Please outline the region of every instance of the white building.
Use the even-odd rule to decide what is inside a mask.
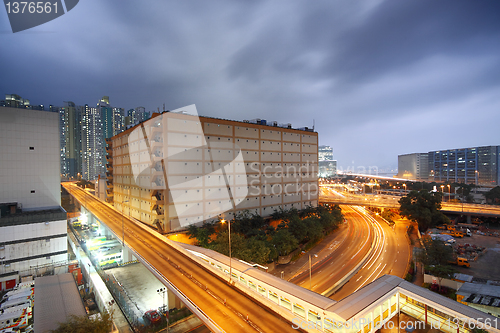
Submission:
[[[193,223],[199,223],[221,217],[230,218],[245,211],[263,216],[270,216],[275,210],[318,206],[318,134],[308,129],[294,129],[259,120],[241,122],[195,116],[179,112],[166,112],[162,114],[154,114],[151,119],[119,134],[108,140],[108,191],[113,200],[115,208],[135,218],[165,231],[182,229]]]
[[[20,275],[31,275],[51,264],[67,260],[67,240],[66,213],[60,206],[60,151],[59,116],[57,112],[51,112],[5,107],[0,107],[0,275],[0,290],[10,287],[18,281]]]

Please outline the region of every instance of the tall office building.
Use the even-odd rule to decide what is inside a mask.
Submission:
[[[415,172],[418,176],[418,166],[420,169],[420,174],[421,178],[415,178],[417,179],[441,182],[452,182],[494,186],[499,185],[500,165],[500,146],[483,146],[477,147],[431,151],[427,153],[400,155],[398,157],[398,176],[404,178],[405,172],[409,174]],[[427,167],[425,166],[427,158]]]
[[[125,131],[108,140],[108,187],[113,194],[115,208],[163,231],[183,229],[192,224],[215,219],[219,216],[230,218],[247,210],[251,213],[268,216],[276,210],[296,208],[300,209],[318,204],[318,134],[307,129],[294,129],[290,127],[268,126],[264,120],[244,122],[192,116],[179,112],[168,112],[154,115],[151,119]]]
[[[332,161],[333,159],[333,148],[332,148],[329,146],[323,145],[318,147],[318,161]]]
[[[323,145],[318,147],[318,157],[319,177],[332,177],[337,175],[337,161],[333,159],[333,149],[329,146]]]
[[[59,171],[60,149],[59,120],[58,113],[6,107],[0,107],[0,168],[0,289],[11,288],[19,279],[20,275],[36,274],[36,270],[45,269],[46,266],[67,260],[67,238],[66,213],[60,206],[60,178]]]
[[[61,176],[67,179],[78,178],[82,173],[82,114],[80,106],[76,106],[74,102],[68,101],[70,102],[65,102],[65,106],[59,109],[60,121],[61,158]]]
[[[105,147],[101,114],[99,110],[85,105],[82,109],[82,168],[83,178],[87,180],[93,180],[97,179],[99,175],[104,176],[105,170],[105,160],[104,149]]]
[[[400,178],[412,180],[427,181],[429,176],[428,161],[428,153],[411,153],[413,154],[398,155],[398,177]]]

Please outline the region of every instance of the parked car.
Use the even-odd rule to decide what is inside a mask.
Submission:
[[[101,253],[104,252],[111,250],[111,247],[107,246],[101,246],[98,251]]]
[[[155,310],[150,310],[145,312],[144,317],[148,320],[153,324],[159,323],[161,321],[161,317],[159,313]]]

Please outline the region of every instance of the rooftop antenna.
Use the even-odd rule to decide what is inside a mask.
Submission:
[[[165,103],[163,103],[163,112],[165,112]]]
[[[314,132],[315,124],[315,119],[313,119],[313,130]]]

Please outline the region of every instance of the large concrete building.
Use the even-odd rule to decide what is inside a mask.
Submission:
[[[301,130],[278,126],[276,122],[268,126],[266,120],[258,120],[242,122],[197,116],[193,105],[181,111],[168,112],[153,115],[151,119],[121,133],[108,140],[108,187],[116,208],[137,219],[155,226],[162,231],[178,230],[193,224],[220,218],[231,218],[246,211],[264,216],[272,214],[275,210],[296,208],[300,209],[318,204],[318,186],[317,182],[318,162],[318,134],[306,128]]]
[[[428,165],[428,153],[414,153],[412,154],[398,155],[398,178],[402,178],[412,180],[427,181],[429,176]]]
[[[478,147],[432,151],[425,153],[421,153],[401,155],[398,156],[398,177],[402,178],[443,182],[469,183],[470,184],[495,186],[499,184],[500,168],[500,146],[482,146]]]
[[[430,179],[437,181],[448,181],[468,183],[479,185],[490,185],[494,186],[499,184],[499,180],[500,146],[482,146],[468,148],[443,150],[439,151],[432,151],[428,153]]]
[[[58,113],[6,107],[0,107],[0,252],[0,289],[10,288],[19,278],[21,274],[36,274],[35,270],[43,269],[48,265],[67,260],[67,236],[66,213],[60,206],[60,153],[59,118]]]

